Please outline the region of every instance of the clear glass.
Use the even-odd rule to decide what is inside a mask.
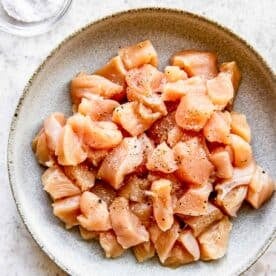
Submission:
[[[44,20],[36,22],[24,22],[14,19],[7,14],[2,5],[0,0],[0,30],[13,34],[21,36],[33,36],[49,31],[64,15],[68,10],[71,4],[72,0],[65,0],[62,5],[60,9],[52,16]]]

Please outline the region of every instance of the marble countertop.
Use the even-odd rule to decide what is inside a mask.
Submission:
[[[101,1],[75,0],[69,11],[59,24],[55,26],[53,30],[43,35],[27,38],[23,38],[0,32],[0,120],[1,124],[0,133],[0,218],[0,275],[4,276],[9,275],[65,275],[62,271],[41,251],[25,228],[17,212],[9,187],[6,164],[6,150],[9,127],[12,115],[26,82],[42,60],[46,57],[50,50],[57,46],[59,42],[73,31],[91,21],[114,12],[137,7],[155,6],[179,8],[203,15],[222,23],[244,38],[258,50],[275,71],[276,67],[276,19],[275,15],[276,5],[276,0],[259,1],[255,0],[234,1],[220,0],[207,0],[203,1],[193,0],[160,0],[156,1],[150,0],[145,1],[139,0],[134,1],[128,0]],[[245,275],[276,275],[276,240],[262,257]]]

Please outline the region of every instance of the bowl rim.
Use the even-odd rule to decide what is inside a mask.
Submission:
[[[39,235],[33,231],[31,227],[29,226],[27,217],[25,217],[24,212],[21,208],[21,204],[18,200],[17,190],[15,187],[13,173],[14,167],[12,158],[13,156],[13,151],[12,147],[14,139],[18,117],[25,98],[28,94],[34,80],[46,65],[49,59],[55,55],[64,44],[73,39],[82,32],[87,30],[91,27],[100,23],[107,21],[112,18],[116,18],[131,13],[156,12],[165,12],[177,15],[183,15],[190,18],[199,20],[203,23],[211,25],[215,27],[246,46],[255,57],[262,65],[269,74],[274,84],[276,83],[276,76],[273,72],[273,70],[270,66],[251,44],[250,45],[247,41],[236,34],[229,28],[212,19],[207,18],[207,17],[183,10],[182,9],[165,7],[140,7],[136,8],[119,11],[96,19],[79,28],[66,37],[53,49],[49,53],[40,64],[31,76],[27,82],[19,99],[11,121],[9,132],[7,150],[7,165],[9,182],[13,198],[16,204],[17,210],[27,230],[33,239],[46,255],[60,268],[64,271],[72,275],[75,275],[75,271],[71,271],[65,264],[54,256],[49,248],[40,240]],[[239,276],[251,268],[266,251],[276,237],[276,227],[274,227],[272,234],[264,243],[257,253],[235,272]],[[273,89],[275,94],[276,89]]]

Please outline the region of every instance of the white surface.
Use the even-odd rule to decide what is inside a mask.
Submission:
[[[268,62],[275,71],[276,67],[276,50],[275,46],[276,32],[276,19],[274,13],[276,9],[276,4],[275,0],[259,1],[237,1],[213,1],[209,0],[201,1],[179,0],[153,1],[131,0],[101,1],[76,0],[73,4],[67,15],[51,32],[37,37],[29,38],[21,38],[0,32],[0,120],[1,124],[0,133],[0,212],[1,221],[0,226],[0,275],[64,275],[36,245],[25,228],[18,214],[10,191],[6,168],[6,148],[10,121],[20,95],[27,81],[33,72],[50,51],[65,37],[73,31],[93,20],[117,11],[135,7],[158,6],[180,8],[206,16],[227,26],[254,46]],[[267,252],[250,271],[247,275],[276,275],[276,241]]]

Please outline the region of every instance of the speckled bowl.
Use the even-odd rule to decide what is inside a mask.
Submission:
[[[234,108],[246,114],[253,131],[253,146],[257,161],[267,169],[269,173],[276,177],[276,102],[275,79],[272,72],[262,58],[244,41],[228,30],[211,21],[186,12],[168,9],[146,8],[119,13],[93,23],[70,36],[55,49],[37,70],[27,85],[18,105],[11,127],[8,150],[8,162],[10,181],[17,207],[29,231],[45,253],[67,272],[74,275],[118,275],[122,276],[149,275],[153,276],[170,275],[236,275],[244,271],[264,252],[275,236],[276,216],[275,196],[257,212],[245,205],[235,220],[227,255],[219,261],[211,262],[200,262],[175,269],[163,267],[155,260],[140,264],[136,262],[134,257],[129,253],[116,260],[105,259],[97,243],[84,242],[75,230],[66,231],[61,223],[53,216],[50,199],[42,189],[40,178],[42,171],[35,159],[31,149],[30,142],[40,127],[43,119],[51,112],[60,111],[70,114],[70,101],[68,91],[68,83],[75,74],[82,70],[90,72],[103,65],[108,59],[116,54],[119,47],[150,38],[156,48],[161,61],[160,68],[164,68],[173,52],[188,48],[212,50],[218,53],[220,61],[236,60],[241,68],[243,79]]]

